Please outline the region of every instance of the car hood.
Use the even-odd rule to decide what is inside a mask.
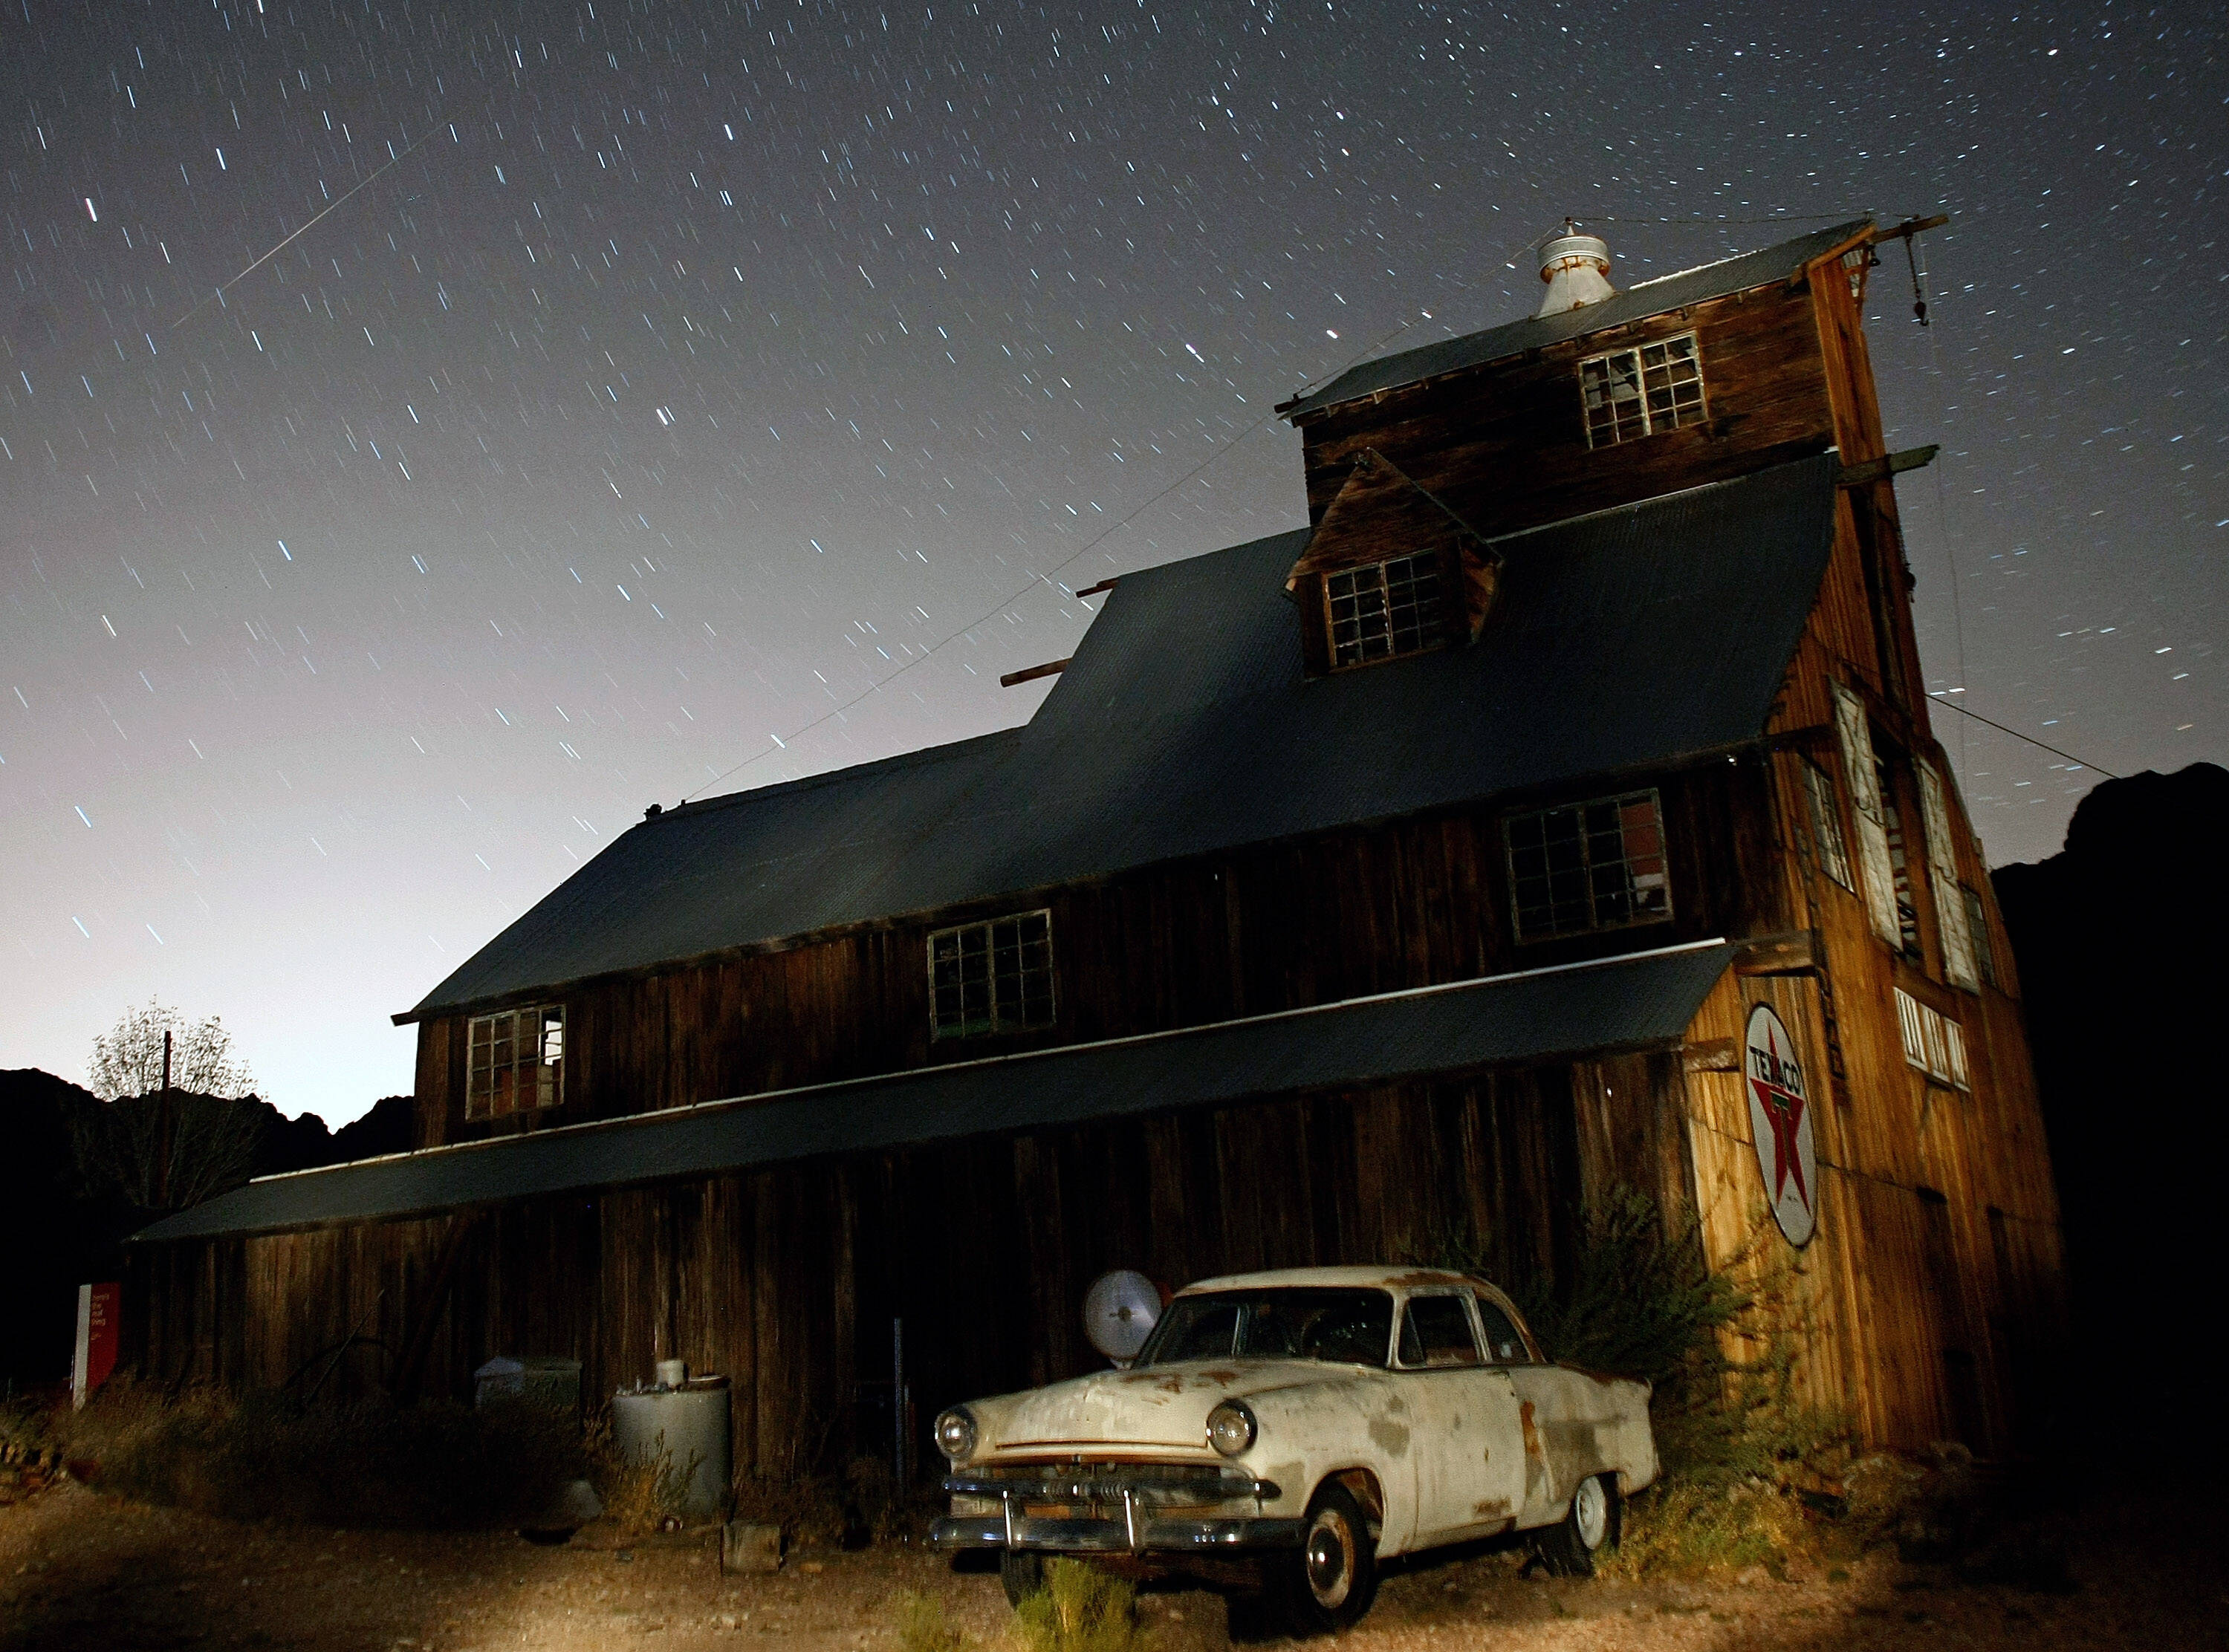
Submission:
[[[1225,1360],[1155,1366],[1141,1369],[1102,1372],[976,1405],[992,1452],[1120,1444],[1199,1450],[1205,1444],[1208,1414],[1223,1399],[1259,1395],[1301,1385],[1344,1386],[1364,1375],[1364,1368],[1309,1361]]]

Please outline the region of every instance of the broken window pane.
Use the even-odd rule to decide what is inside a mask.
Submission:
[[[468,1120],[501,1117],[517,1111],[554,1107],[562,1102],[563,1007],[540,1006],[472,1018],[469,1021],[466,1114]]]
[[[1628,349],[1610,352],[1580,362],[1578,371],[1589,446],[1600,447],[1703,421],[1707,411],[1696,335],[1689,333]]]
[[[1659,797],[1653,790],[1512,817],[1504,823],[1515,929],[1520,941],[1668,919],[1672,914]]]

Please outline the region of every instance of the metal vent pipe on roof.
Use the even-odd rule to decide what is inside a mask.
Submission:
[[[1547,289],[1535,317],[1549,317],[1614,297],[1615,290],[1607,279],[1611,258],[1606,242],[1599,237],[1577,233],[1574,221],[1567,219],[1565,233],[1549,240],[1542,250],[1539,272]]]

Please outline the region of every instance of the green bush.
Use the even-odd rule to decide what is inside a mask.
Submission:
[[[1149,1652],[1152,1638],[1140,1630],[1135,1620],[1134,1591],[1130,1584],[1081,1561],[1056,1557],[1046,1564],[1044,1587],[1025,1598],[1018,1609],[1018,1627],[1027,1652]]]
[[[1493,1249],[1474,1226],[1449,1231],[1413,1260],[1493,1280],[1507,1290],[1550,1358],[1584,1369],[1660,1381],[1682,1372],[1699,1352],[1716,1348],[1716,1333],[1738,1322],[1753,1303],[1730,1276],[1708,1268],[1697,1221],[1668,1222],[1655,1201],[1632,1188],[1619,1186],[1579,1213],[1580,1239],[1568,1277],[1542,1269],[1513,1277],[1497,1279],[1490,1260]]]

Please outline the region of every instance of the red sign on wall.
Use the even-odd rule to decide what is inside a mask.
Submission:
[[[118,1358],[121,1286],[117,1282],[80,1284],[73,1379],[74,1404],[80,1408],[112,1373]]]

